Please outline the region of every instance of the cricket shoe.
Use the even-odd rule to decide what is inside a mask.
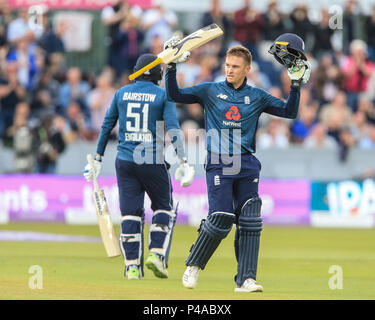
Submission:
[[[234,291],[237,292],[263,292],[263,287],[260,285],[256,284],[256,282],[254,279],[250,278],[246,279],[242,285],[243,286],[237,286]]]
[[[141,274],[140,269],[138,265],[131,265],[126,267],[125,276],[126,276],[128,280],[141,280]]]
[[[197,266],[188,266],[183,275],[182,280],[183,285],[187,288],[191,289],[195,288],[198,280],[198,277],[200,268]]]
[[[168,278],[168,272],[164,265],[163,261],[163,257],[158,254],[151,252],[150,252],[145,264],[148,269],[152,270],[155,276],[159,278]]]

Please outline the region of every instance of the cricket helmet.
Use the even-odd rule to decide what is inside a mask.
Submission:
[[[139,78],[142,79],[149,80],[155,83],[156,83],[162,79],[163,71],[161,66],[160,64],[142,74]],[[147,53],[146,54],[142,54],[137,60],[136,64],[134,68],[134,72],[135,72],[141,69],[150,63],[157,59],[157,56],[153,54]]]
[[[272,54],[278,62],[284,65],[288,68],[294,67],[300,64],[301,60],[307,60],[307,59],[304,53],[304,49],[305,47],[304,42],[298,35],[291,33],[284,33],[278,37],[274,42],[270,48],[268,52]]]

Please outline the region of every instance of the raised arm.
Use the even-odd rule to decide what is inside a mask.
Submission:
[[[190,104],[197,103],[201,103],[200,98],[196,95],[192,93],[192,90],[188,90],[191,88],[179,89],[176,76],[176,64],[168,64],[167,71],[165,77],[165,82],[168,100],[174,101],[174,102]]]
[[[283,101],[268,94],[266,97],[265,107],[263,111],[269,114],[280,117],[285,118],[291,119],[295,119],[298,113],[298,110],[300,98],[300,89],[298,88],[292,87],[290,91],[289,96],[286,102]]]

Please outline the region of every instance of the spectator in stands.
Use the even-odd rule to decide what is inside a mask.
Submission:
[[[368,132],[366,136],[362,137],[358,144],[359,148],[364,149],[375,149],[375,125],[372,125],[368,126]]]
[[[197,84],[203,82],[208,82],[213,80],[213,70],[216,68],[217,64],[217,57],[211,56],[205,56],[201,58],[199,65],[199,72],[194,80],[195,84]]]
[[[5,135],[5,139],[9,141],[8,145],[12,146],[13,144],[13,138],[16,132],[22,127],[27,126],[28,121],[30,114],[30,106],[25,102],[20,102],[16,105],[15,110],[14,117],[12,125],[8,128]]]
[[[178,23],[177,15],[172,11],[165,8],[162,0],[152,0],[153,7],[145,11],[141,18],[141,26],[145,31],[145,42],[146,46],[151,43],[152,39],[156,36],[160,37],[163,44],[166,41],[171,37],[174,30]]]
[[[9,1],[5,0],[1,0],[0,3],[0,25],[5,28],[2,31],[2,36],[6,38],[6,33],[9,23],[13,20],[12,9],[9,3]]]
[[[369,126],[366,120],[366,115],[363,111],[357,110],[353,115],[351,129],[353,136],[357,143],[359,143],[362,139],[366,137],[368,133],[368,128]]]
[[[288,127],[284,119],[278,118],[273,117],[270,122],[265,132],[260,131],[257,140],[257,145],[259,149],[278,148],[285,148],[289,147],[289,137],[290,135]]]
[[[251,0],[244,0],[243,8],[235,12],[233,21],[234,27],[234,39],[249,49],[252,54],[253,61],[259,62],[259,57],[257,45],[261,39],[261,35],[263,31],[264,23],[263,16],[255,9],[251,5]]]
[[[339,90],[342,90],[343,84],[344,76],[339,67],[333,63],[333,60],[331,54],[326,54],[321,57],[317,69],[313,78],[314,82],[313,90],[316,97],[319,101],[322,104],[326,103],[334,98]]]
[[[18,80],[21,85],[28,90],[31,90],[32,88],[34,76],[36,75],[37,71],[36,59],[34,53],[30,49],[29,44],[30,46],[30,40],[26,37],[18,39],[15,45],[15,48],[10,50],[7,57],[7,61],[17,63],[18,69]]]
[[[151,42],[147,51],[148,51],[153,54],[157,55],[158,54],[162,51],[163,51],[163,47],[164,43],[159,35],[155,35],[151,40]]]
[[[346,93],[343,91],[339,91],[336,95],[332,102],[328,104],[322,105],[319,117],[323,124],[329,127],[329,124],[333,118],[338,121],[340,127],[346,127],[351,125],[352,119],[352,112],[351,108],[347,105],[346,100]]]
[[[51,54],[56,53],[61,53],[65,52],[64,44],[62,40],[63,35],[67,30],[69,26],[64,22],[58,24],[56,32],[53,29],[53,27],[46,11],[43,17],[43,26],[44,24],[43,32],[37,42],[37,44],[45,51],[47,62]]]
[[[339,160],[343,162],[345,162],[346,161],[349,154],[350,149],[354,147],[356,145],[356,141],[350,128],[351,127],[343,127],[339,132]]]
[[[29,105],[25,102],[21,102],[16,106],[16,110],[13,125],[8,129],[7,133],[7,137],[11,142],[11,143],[15,157],[14,160],[14,166],[15,172],[22,173],[30,173],[34,171],[35,160],[34,151],[34,141],[33,136],[29,127],[28,122],[30,113],[30,109]]]
[[[15,112],[16,105],[20,102],[26,98],[26,91],[24,87],[19,83],[18,76],[18,68],[16,62],[10,62],[6,64],[6,69],[3,77],[0,78],[0,137],[2,137],[8,128],[12,125]]]
[[[28,9],[26,8],[20,8],[17,12],[17,18],[11,21],[8,26],[7,31],[7,40],[10,44],[14,44],[19,40],[23,38],[27,38],[29,41],[35,39],[35,34],[30,30],[28,22]]]
[[[50,55],[48,69],[51,74],[52,78],[56,80],[61,84],[65,82],[68,69],[65,59],[65,55],[63,55],[59,53],[54,53]]]
[[[177,71],[177,78],[180,89],[181,88],[192,86],[195,84],[195,80],[198,76],[200,72],[200,66],[198,62],[200,57],[198,55],[198,50],[192,50],[191,55],[187,61],[179,66],[178,70]]]
[[[264,23],[263,28],[264,36],[264,40],[274,41],[279,35],[285,33],[285,28],[282,15],[277,6],[277,0],[269,0],[268,7],[264,14],[263,15],[263,19]]]
[[[375,66],[373,62],[367,60],[367,46],[365,42],[361,40],[357,39],[350,44],[350,55],[343,62],[341,67],[344,75],[344,88],[348,94],[348,103],[354,112],[357,108],[358,93],[359,94],[366,91],[369,79],[374,74]]]
[[[79,101],[72,100],[69,104],[67,110],[67,116],[66,114],[67,123],[69,127],[67,137],[69,143],[74,142],[78,140],[85,140],[92,141],[97,136],[95,131],[90,127],[90,123],[87,120],[84,115]]]
[[[335,139],[328,135],[327,136],[327,131],[326,127],[322,124],[318,123],[314,125],[306,139],[303,142],[303,146],[307,148],[316,148],[329,149],[333,149],[337,148],[337,143]]]
[[[124,73],[128,75],[133,72],[134,67],[137,59],[143,50],[142,46],[144,39],[144,35],[142,31],[138,27],[139,19],[133,15],[129,14],[126,19],[124,19],[120,25],[119,31],[116,34],[113,39],[113,43],[115,47],[119,50],[118,56],[119,60],[116,61],[115,70],[117,77]]]
[[[119,30],[121,22],[125,19],[129,12],[129,6],[126,0],[113,0],[112,5],[105,6],[101,13],[101,18],[104,25],[108,27],[108,37],[106,43],[105,43],[108,47],[107,58],[108,56],[108,65],[115,70],[118,64],[120,52],[114,40]]]
[[[364,112],[364,113],[366,117],[366,121],[374,125],[375,125],[375,108],[373,102],[365,96],[360,96],[358,103],[358,111]]]
[[[368,57],[371,61],[375,63],[375,6],[372,7],[371,15],[367,16],[365,22],[365,26],[364,30],[367,37],[367,41],[366,42],[368,46]]]
[[[81,70],[77,67],[73,67],[68,70],[67,74],[67,78],[65,82],[61,86],[59,92],[59,114],[66,115],[68,107],[71,101],[79,102],[83,113],[88,120],[90,117],[89,111],[87,103],[87,95],[90,90],[90,86],[86,81],[82,80],[82,75]]]
[[[362,15],[360,14],[357,0],[347,0],[343,16],[343,29],[342,27],[343,36],[342,34],[343,43],[342,47],[345,54],[349,54],[349,48],[351,43],[356,39],[362,39]]]
[[[40,118],[43,114],[47,112],[48,113],[56,114],[56,105],[53,104],[51,96],[48,90],[44,89],[42,89],[36,92],[35,91],[35,96],[33,98],[31,106],[32,112],[32,116],[36,118]]]
[[[58,81],[53,78],[51,72],[46,68],[40,72],[31,94],[31,104],[32,112],[36,111],[42,107],[46,106],[48,104],[52,106],[55,112],[59,103],[59,95],[60,85]],[[47,91],[43,94],[43,98],[39,96],[39,91]],[[51,100],[47,103],[45,98],[47,94],[48,96],[47,100]]]
[[[252,62],[251,68],[246,76],[247,78],[247,82],[249,85],[261,88],[265,90],[267,90],[271,88],[271,83],[267,75],[259,70],[259,66],[256,62]]]
[[[314,43],[312,51],[315,57],[319,58],[326,53],[330,54],[334,51],[332,46],[331,39],[334,33],[334,29],[329,26],[330,15],[325,7],[320,10],[321,16],[319,23],[313,27]]]
[[[56,170],[56,164],[59,156],[65,149],[66,145],[63,136],[63,134],[58,127],[54,125],[54,115],[45,113],[40,120],[40,125],[34,129],[36,145],[36,167],[35,171],[38,173],[48,173],[53,174]]]
[[[230,37],[231,33],[231,25],[230,21],[226,15],[221,9],[219,0],[211,0],[211,4],[210,11],[204,13],[201,22],[201,26],[203,27],[211,24],[214,23],[218,24],[222,29],[223,30],[225,30],[224,35],[219,39],[220,43],[220,46],[225,50],[224,48],[226,47]],[[223,55],[222,51],[220,54]]]
[[[308,12],[307,5],[302,3],[297,5],[291,13],[290,18],[292,25],[291,29],[288,31],[299,35],[305,41],[306,51],[311,51],[310,39],[313,32],[313,26],[308,16]]]
[[[299,144],[303,142],[310,133],[314,126],[316,125],[317,121],[316,117],[317,113],[318,105],[311,105],[301,104],[299,110],[298,114],[296,119],[292,122],[290,132],[291,130],[291,142]]]
[[[106,112],[110,105],[116,90],[113,85],[113,73],[109,70],[104,70],[99,76],[96,81],[96,87],[89,92],[88,97],[88,104],[90,109],[91,115],[91,122],[92,128],[95,134],[95,140],[101,128]]]

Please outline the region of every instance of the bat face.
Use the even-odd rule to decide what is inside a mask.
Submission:
[[[94,191],[94,200],[97,211],[97,212],[100,216],[104,216],[107,212],[108,214],[108,207],[107,209],[106,199],[103,190],[97,190],[99,191]]]
[[[121,251],[120,250],[119,245],[114,229],[111,217],[108,208],[107,204],[103,190],[94,191],[94,201],[96,209],[98,222],[99,227],[101,235],[108,257],[115,257],[121,255]]]
[[[162,59],[163,63],[167,64],[180,57],[184,52],[193,50],[194,49],[205,44],[206,43],[223,34],[223,32],[220,27],[216,24],[212,24],[210,25],[198,30],[190,35],[186,37],[179,42],[176,47],[167,49],[157,55]]]
[[[176,51],[174,55],[175,57],[178,54],[186,42],[194,39],[203,38],[200,36],[196,36],[190,35],[192,36],[189,36],[181,40],[178,45],[174,48],[172,49],[176,49]]]
[[[134,73],[129,76],[129,80],[133,80],[148,70],[152,68],[161,63],[167,64],[179,58],[184,52],[193,50],[194,49],[223,34],[223,32],[220,27],[216,24],[212,24],[210,25],[198,30],[190,35],[181,40],[175,47],[167,49],[158,54],[157,59],[141,69]]]

